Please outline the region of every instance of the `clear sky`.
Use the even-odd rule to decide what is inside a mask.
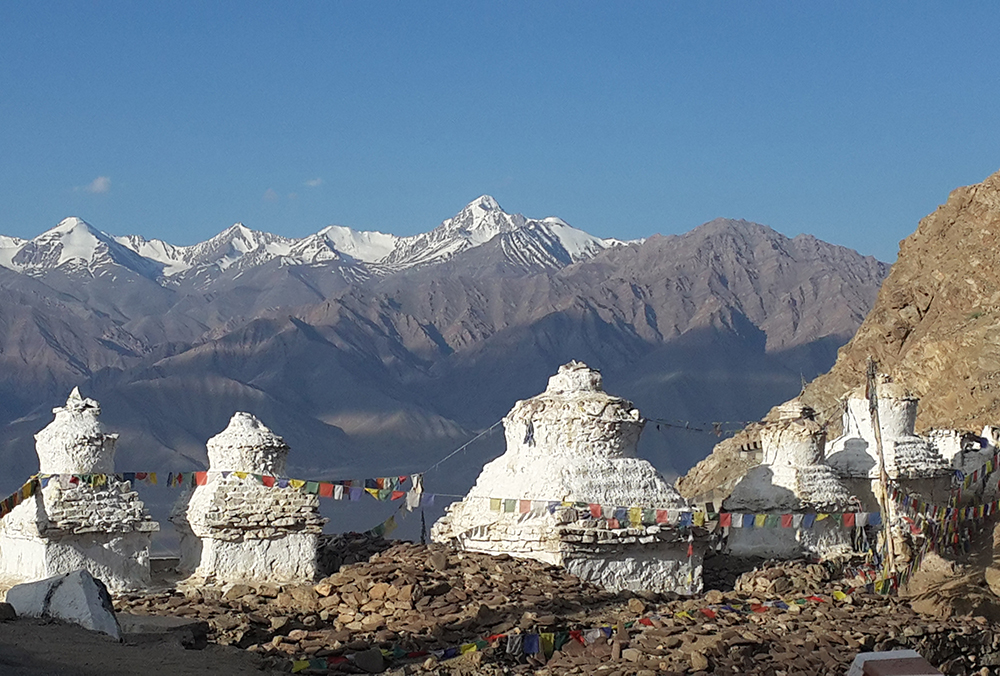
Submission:
[[[536,217],[555,215],[595,235],[628,238],[685,231],[713,217],[747,218],[792,235],[804,232],[892,261],[901,240],[958,185],[978,182],[1000,168],[1000,6],[996,3],[852,2],[338,2],[29,2],[0,2],[0,233],[30,238],[75,214],[108,233],[156,236],[179,245],[203,240],[239,220],[252,228],[300,237],[333,223],[402,234],[429,230],[480,194],[493,194],[506,210]]]

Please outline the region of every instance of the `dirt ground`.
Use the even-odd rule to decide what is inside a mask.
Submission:
[[[210,645],[202,650],[186,650],[175,637],[166,636],[152,640],[116,642],[110,638],[77,626],[43,620],[19,619],[0,623],[0,675],[5,676],[121,676],[127,675],[178,676],[213,674],[220,676],[278,673],[264,670],[260,659],[251,653],[235,648]]]

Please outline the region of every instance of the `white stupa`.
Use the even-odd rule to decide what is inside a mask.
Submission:
[[[882,446],[886,473],[891,480],[910,492],[921,495],[930,502],[942,504],[948,500],[953,469],[950,462],[943,457],[932,441],[915,434],[918,399],[884,375],[880,375],[876,386]],[[878,509],[879,462],[874,427],[864,385],[853,391],[847,399],[843,419],[843,434],[828,444],[826,451],[827,462],[843,477],[851,491],[861,499],[866,509]]]
[[[580,576],[614,590],[626,588],[692,593],[701,589],[702,538],[692,543],[693,555],[688,557],[689,530],[675,527],[687,504],[650,463],[635,457],[636,446],[645,421],[631,402],[603,393],[600,373],[577,361],[562,366],[541,395],[518,402],[503,420],[507,449],[503,455],[486,465],[469,494],[432,527],[432,539],[475,551],[508,554],[560,565]],[[653,510],[669,511],[674,525],[650,523]],[[644,512],[643,524],[632,523],[637,508]],[[590,512],[589,504],[600,505],[601,514]]]
[[[825,431],[813,418],[813,411],[795,399],[775,409],[775,414],[759,432],[763,455],[761,464],[749,470],[723,502],[723,510],[739,515],[745,514],[794,515],[796,527],[758,528],[730,528],[726,542],[726,553],[739,556],[761,556],[771,558],[794,558],[805,555],[827,557],[848,553],[850,549],[850,531],[842,526],[839,514],[853,509],[851,493],[833,469],[824,462]],[[835,512],[839,518],[810,523],[810,528],[802,528],[803,515]]]
[[[64,406],[52,410],[56,419],[35,436],[41,475],[61,475],[45,479],[48,483],[40,492],[17,507],[0,522],[0,576],[7,582],[37,580],[83,568],[114,590],[144,588],[150,583],[149,550],[151,533],[159,530],[129,482],[113,477],[117,434],[108,434],[99,420],[100,408],[96,401],[83,398],[75,387]],[[70,475],[106,475],[90,482],[70,479]]]
[[[250,413],[236,412],[226,429],[206,442],[210,464],[207,483],[188,490],[179,500],[170,517],[180,534],[181,569],[194,577],[223,582],[251,581],[284,583],[309,581],[315,577],[318,540],[325,520],[319,516],[318,497],[291,487],[264,487],[250,476],[240,477],[237,473],[285,477],[288,445]]]

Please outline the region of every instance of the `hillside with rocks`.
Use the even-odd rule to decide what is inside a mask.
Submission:
[[[1000,197],[1000,171],[978,184],[960,188],[950,193],[947,202],[921,221],[915,233],[901,242],[899,256],[878,295],[878,299],[853,339],[842,349],[832,370],[808,385],[803,399],[819,410],[828,409],[844,392],[860,383],[868,355],[873,356],[881,369],[920,398],[918,430],[952,427],[977,431],[1000,420]]]

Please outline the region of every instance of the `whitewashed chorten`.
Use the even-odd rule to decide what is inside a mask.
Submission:
[[[282,481],[285,487],[261,485],[252,475],[285,476],[289,446],[250,413],[236,412],[226,429],[207,442],[210,467],[205,484],[188,491],[177,503],[170,518],[180,533],[181,569],[194,577],[223,582],[247,581],[284,583],[309,581],[315,577],[318,540],[324,521],[319,514],[318,498]]]
[[[877,386],[878,413],[885,469],[889,479],[910,491],[921,495],[932,502],[943,503],[948,499],[953,469],[950,462],[944,458],[933,443],[915,433],[918,399],[909,394],[903,387],[881,374]],[[844,478],[848,486],[862,501],[866,509],[878,509],[879,463],[875,432],[865,387],[861,385],[847,397],[843,419],[843,433],[828,444],[826,451],[827,462]]]
[[[614,590],[626,588],[689,593],[701,590],[702,539],[692,543],[692,556],[688,556],[690,529],[678,529],[677,523],[687,504],[648,461],[636,458],[636,446],[645,421],[630,402],[604,393],[600,373],[577,361],[562,366],[541,395],[518,402],[503,420],[507,451],[485,466],[471,492],[432,527],[432,539],[475,551],[509,554],[563,566],[575,574]],[[670,516],[658,523],[651,517],[658,512]]]
[[[745,514],[764,514],[773,519],[777,516],[788,514],[792,516],[793,527],[730,528],[726,542],[726,553],[739,556],[761,556],[771,558],[794,558],[805,555],[827,557],[850,552],[850,531],[843,527],[840,514],[854,509],[851,493],[835,471],[824,462],[825,431],[814,419],[813,411],[795,399],[775,409],[776,415],[759,431],[763,455],[761,464],[749,470],[723,502],[723,509],[738,518]],[[816,521],[812,517],[804,528],[805,515],[834,512],[836,518]]]
[[[151,533],[159,530],[159,525],[152,520],[131,484],[113,475],[117,434],[108,434],[99,420],[100,406],[96,401],[83,398],[75,387],[65,405],[54,409],[55,420],[35,435],[36,451],[45,488],[21,504],[0,522],[0,575],[7,583],[42,579],[84,568],[113,590],[134,589],[149,586],[149,551]]]

